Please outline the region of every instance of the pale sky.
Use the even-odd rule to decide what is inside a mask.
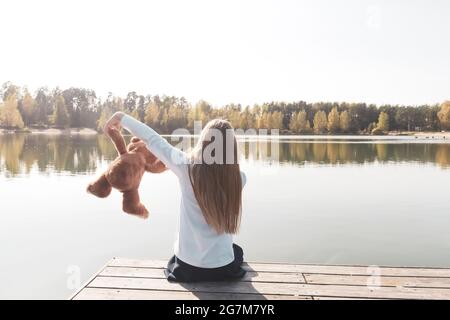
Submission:
[[[436,103],[450,98],[450,0],[388,0],[384,1],[348,0],[313,0],[309,1],[281,0],[272,1],[258,0],[190,1],[184,0],[139,1],[135,0],[112,1],[88,0],[65,1],[35,0],[2,0],[0,19],[1,40],[0,57],[0,82],[10,81],[33,90],[42,85],[66,87],[77,86],[92,88],[104,97],[108,91],[122,95],[133,89],[142,94],[163,94],[184,96],[193,103],[201,98],[218,105],[232,102],[246,104],[268,101],[362,101],[372,103],[411,104]]]

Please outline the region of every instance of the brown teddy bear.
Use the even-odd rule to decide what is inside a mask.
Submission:
[[[167,169],[165,165],[148,150],[144,142],[134,136],[128,146],[126,146],[123,136],[117,128],[107,128],[107,134],[112,140],[119,154],[119,155],[110,165],[106,171],[95,181],[90,184],[87,188],[88,192],[98,197],[102,198],[106,197],[110,194],[113,187],[123,193],[123,211],[127,213],[136,215],[144,219],[148,217],[148,211],[140,201],[138,190],[144,172],[161,173]]]

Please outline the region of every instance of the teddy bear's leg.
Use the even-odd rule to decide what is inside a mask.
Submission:
[[[123,192],[123,211],[127,213],[136,215],[142,218],[147,218],[149,214],[147,209],[145,207],[140,201],[140,199],[139,194],[137,189],[132,190]]]
[[[95,181],[89,184],[86,191],[98,197],[103,198],[108,196],[111,192],[112,188],[110,184],[106,178],[105,174],[103,174]]]

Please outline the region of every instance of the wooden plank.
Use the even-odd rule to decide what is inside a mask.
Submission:
[[[304,274],[307,283],[316,284],[339,285],[359,285],[361,286],[372,285],[379,281],[378,285],[382,286],[405,287],[439,288],[450,288],[450,278],[439,278],[417,277],[404,277],[382,276],[378,278],[368,276],[354,275],[338,275],[316,274]]]
[[[72,299],[233,299],[385,299],[450,299],[450,269],[445,268],[391,267],[382,267],[378,268],[359,266],[352,266],[258,263],[243,264],[248,273],[242,281],[225,282],[179,283],[171,283],[166,280],[163,271],[167,262],[156,260],[115,259],[111,260],[99,273],[88,281],[86,286],[73,295]],[[378,286],[369,286],[376,284],[377,277],[374,271],[378,271],[380,276]]]
[[[359,275],[372,275],[375,266],[364,266],[313,265],[301,264],[283,264],[261,263],[244,263],[243,267],[248,271],[265,272],[294,273],[338,274]],[[383,276],[399,276],[422,277],[450,277],[450,269],[446,268],[431,268],[409,267],[379,267],[380,275]],[[138,260],[121,258],[119,259],[113,259],[108,266],[119,266],[145,268],[164,268],[167,262],[154,260]]]
[[[90,288],[86,288],[78,294],[75,299],[78,300],[156,300],[196,300],[200,299],[205,300],[311,300],[311,297],[284,295],[273,295],[251,294],[238,294],[216,293],[212,293],[173,291],[138,290],[120,289]]]
[[[391,267],[382,267],[378,268],[372,267],[333,266],[332,266],[317,265],[319,266],[299,266],[297,271],[304,274],[308,273],[337,275],[341,274],[348,275],[370,275],[378,273],[381,276],[395,276],[402,277],[400,276],[415,277],[450,277],[450,269],[419,268],[411,268],[407,267],[403,268]]]
[[[100,276],[121,277],[151,278],[158,279],[166,279],[163,268],[146,268],[124,267],[115,267],[109,266],[102,270],[99,274]],[[302,274],[296,273],[279,273],[251,272],[250,271],[239,281],[250,282],[270,282],[293,283],[303,283],[305,282]]]
[[[391,287],[383,287],[373,288],[365,286],[337,285],[297,284],[277,283],[277,284],[258,282],[253,283],[245,282],[205,283],[192,283],[186,284],[170,283],[162,279],[134,278],[112,277],[104,277],[98,276],[87,287],[100,288],[133,289],[181,291],[223,293],[238,293],[275,295],[280,294],[302,296],[314,296],[361,298],[407,299],[450,299],[450,290],[439,288],[413,288]]]
[[[335,285],[300,284],[297,293],[303,295],[312,295],[314,300],[317,297],[335,297],[339,298],[378,299],[435,299],[439,300],[444,299],[450,299],[450,290],[439,288],[415,288],[393,287],[377,287],[377,288],[366,286]]]
[[[130,289],[162,290],[179,291],[206,292],[229,293],[259,294],[278,295],[295,295],[298,284],[281,283],[247,282],[236,281],[232,282],[212,282],[190,283],[171,283],[164,279],[136,278],[114,277],[108,277],[98,276],[90,283],[88,287],[107,288]]]

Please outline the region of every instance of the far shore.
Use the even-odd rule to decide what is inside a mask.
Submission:
[[[296,136],[319,137],[323,139],[329,137],[350,137],[348,136],[357,137],[383,137],[387,138],[392,137],[414,137],[422,139],[450,139],[450,131],[442,132],[424,132],[405,131],[401,132],[390,132],[384,135],[355,134],[330,134],[318,135],[310,134],[298,135],[286,133],[279,134],[282,136],[287,137],[291,136],[294,137]],[[90,128],[72,128],[62,129],[54,128],[40,129],[28,128],[17,130],[12,130],[0,128],[0,134],[7,134],[22,133],[33,134],[56,135],[93,135],[102,134],[97,131]],[[170,136],[170,134],[161,134],[164,136]]]
[[[18,130],[12,130],[4,129],[0,128],[0,134],[11,133],[23,133],[34,134],[57,135],[95,135],[99,133],[97,131],[90,128],[74,128],[60,129],[56,128],[40,129],[26,128]]]

